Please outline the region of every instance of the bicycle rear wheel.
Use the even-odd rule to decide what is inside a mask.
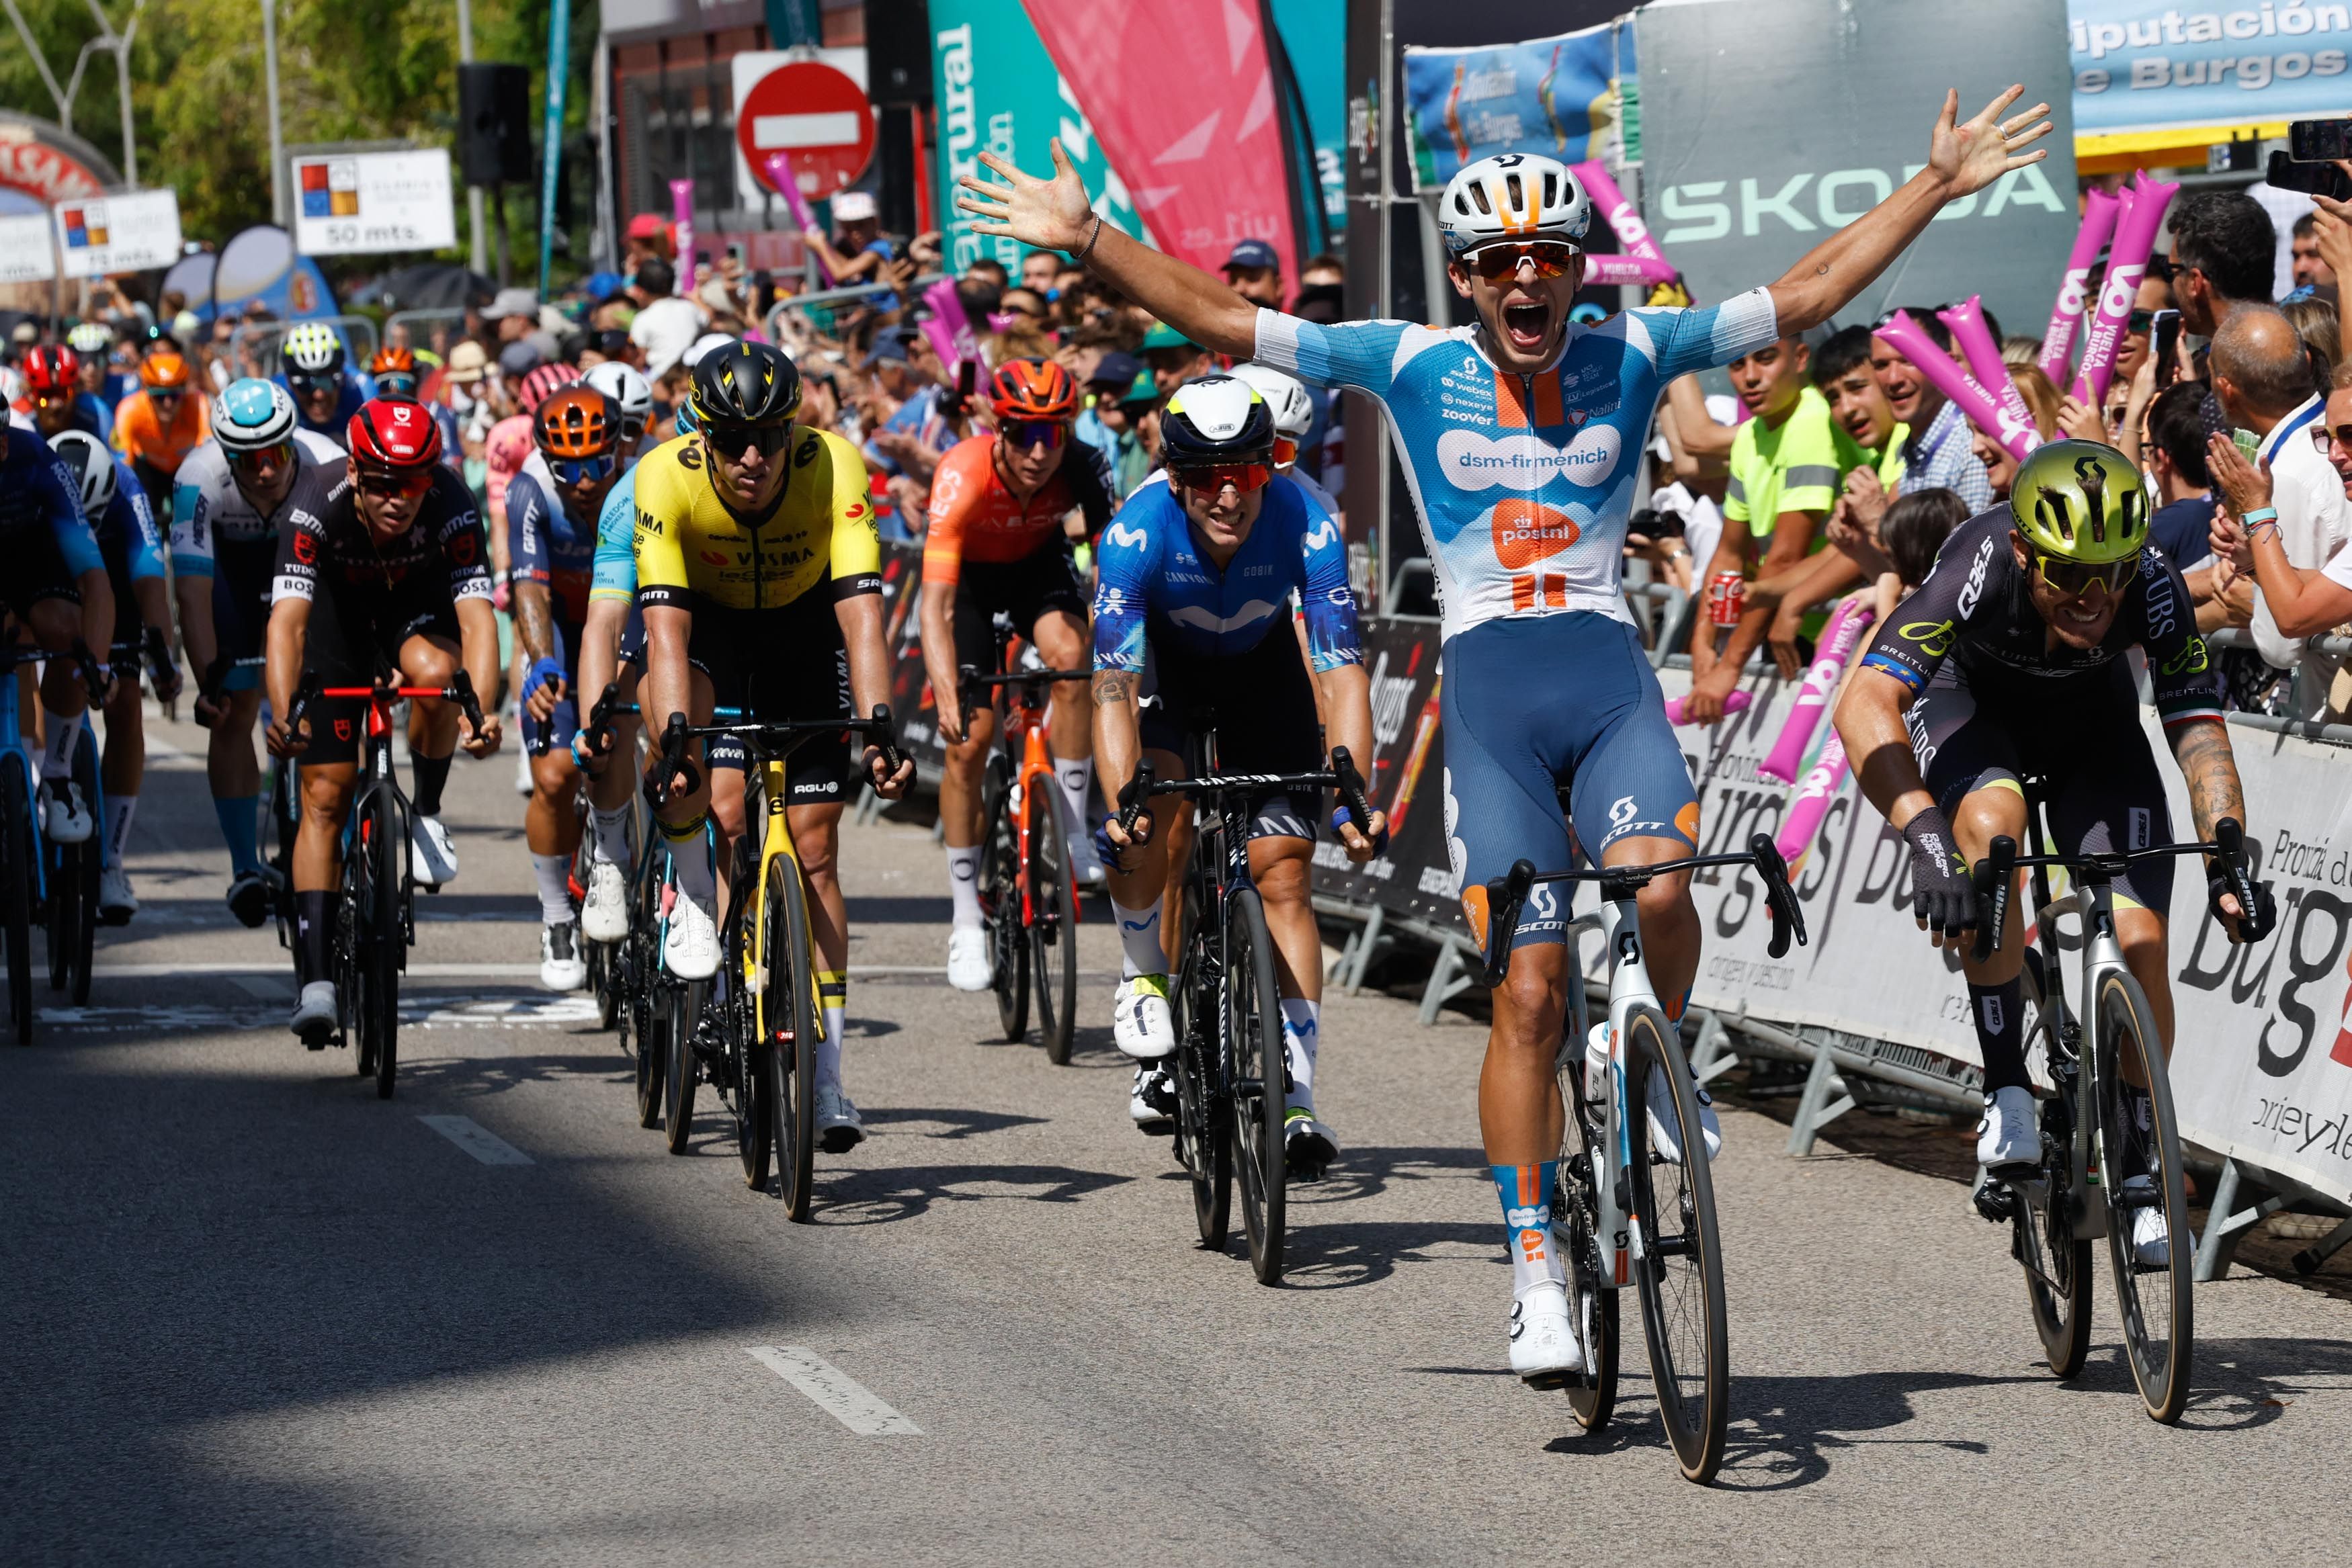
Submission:
[[[668,1153],[681,1155],[688,1149],[698,1075],[698,1065],[694,1048],[695,1032],[709,988],[708,981],[683,982],[669,977],[663,981],[662,1002],[667,1011],[661,1030],[667,1051],[664,1074],[664,1131]]]
[[[1070,877],[1070,854],[1058,805],[1058,790],[1051,786],[1031,789],[1026,803],[1030,830],[1028,958],[1034,981],[1040,1039],[1051,1064],[1066,1065],[1072,1053],[1078,982],[1076,913]]]
[[[2129,1363],[2149,1417],[2166,1425],[2177,1422],[2185,1407],[2193,1358],[2192,1235],[2188,1225],[2184,1176],[2163,1051],[2139,986],[2127,972],[2104,975],[2095,998],[2103,1176],[2110,1204],[2109,1254]],[[2134,1235],[2143,1213],[2156,1214],[2166,1236],[2161,1261],[2140,1261]],[[2124,1087],[2134,1077],[2145,1087],[2145,1125],[2131,1113]]]
[[[33,1042],[31,901],[36,874],[31,791],[21,757],[0,757],[0,926],[5,926],[8,993],[15,1039],[20,1046]]]
[[[1003,1039],[1016,1042],[1025,1038],[1029,1009],[1028,978],[1029,946],[1024,930],[1017,829],[1008,805],[1009,789],[1001,757],[992,757],[984,789],[983,844],[979,893],[991,954],[992,982]]]
[[[2091,1317],[2091,1243],[2074,1235],[2070,1215],[2074,1117],[2080,1084],[2077,1062],[2062,1047],[2044,998],[2040,955],[2029,950],[2021,977],[2027,1014],[2025,1038],[2029,1050],[2038,1039],[2042,1061],[2057,1092],[2040,1103],[2043,1180],[2039,1189],[2011,1187],[2016,1197],[2012,1218],[2012,1252],[2024,1272],[2032,1313],[2051,1371],[2061,1379],[2078,1375],[2087,1354]]]
[[[739,919],[722,960],[732,987],[727,1011],[729,1043],[735,1082],[728,1100],[734,1117],[747,1189],[764,1192],[770,1175],[773,1131],[768,1057],[771,1052],[763,1033],[744,961],[749,940]]]
[[[358,956],[368,971],[369,1007],[361,1028],[373,1030],[373,1051],[376,1093],[381,1100],[393,1097],[396,1074],[399,981],[405,942],[401,899],[403,836],[388,783],[375,795],[367,825],[366,852],[369,872],[368,930]]]
[[[664,884],[655,850],[649,847],[632,883],[631,928],[622,946],[628,1023],[625,1032],[635,1054],[635,1083],[640,1127],[650,1129],[659,1124],[665,1102],[667,1053],[667,1014],[660,993],[659,913]]]
[[[1678,1039],[1656,1011],[1644,1008],[1631,1013],[1625,1030],[1626,1113],[1631,1134],[1629,1253],[1640,1299],[1661,1416],[1685,1478],[1703,1484],[1712,1479],[1723,1459],[1728,1390],[1726,1299],[1710,1171],[1703,1140],[1696,1087]],[[1662,1072],[1669,1094],[1665,1103],[1649,1103],[1653,1070]],[[1653,1115],[1666,1138],[1660,1139],[1650,1124]]]
[[[761,998],[761,1019],[768,1048],[769,1103],[773,1120],[775,1160],[787,1218],[796,1223],[807,1221],[813,1201],[816,1067],[822,1024],[815,1002],[816,981],[803,888],[797,865],[790,856],[779,854],[769,861],[764,896],[766,988]]]
[[[1286,1241],[1286,1159],[1285,1131],[1288,1079],[1274,952],[1260,896],[1253,886],[1235,889],[1227,905],[1226,950],[1219,1019],[1232,1098],[1231,1133],[1243,1201],[1244,1225],[1254,1272],[1261,1284],[1273,1285],[1280,1280]]]
[[[1584,1372],[1568,1377],[1564,1385],[1576,1420],[1582,1430],[1598,1431],[1610,1423],[1616,1396],[1620,1357],[1619,1291],[1610,1287],[1613,1257],[1604,1261],[1597,1225],[1597,1192],[1592,1175],[1610,1168],[1601,1107],[1583,1101],[1583,1055],[1581,1043],[1571,1039],[1563,1051],[1557,1078],[1570,1114],[1563,1144],[1559,1190],[1555,1194],[1551,1244],[1563,1249],[1570,1317],[1583,1351]]]

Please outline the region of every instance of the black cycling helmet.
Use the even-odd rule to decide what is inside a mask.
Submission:
[[[693,369],[689,399],[698,425],[772,425],[790,423],[798,412],[802,399],[801,379],[792,360],[775,347],[737,339],[706,351]]]
[[[1161,459],[1169,469],[1178,470],[1238,464],[1271,464],[1276,434],[1271,407],[1255,387],[1233,376],[1217,375],[1183,383],[1170,398],[1160,418]]]

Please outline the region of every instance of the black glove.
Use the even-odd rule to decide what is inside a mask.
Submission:
[[[1938,938],[1973,928],[1979,921],[1976,894],[1965,861],[1961,858],[1949,823],[1939,810],[1931,806],[1916,814],[1901,831],[1912,852],[1911,867],[1915,915]]]
[[[2277,922],[2277,908],[2270,883],[2252,883],[2252,907],[2240,917],[2237,927],[2238,940],[2249,944],[2261,941],[2273,930]],[[2217,920],[2226,920],[2221,902],[2224,894],[2232,892],[2231,878],[2218,873],[2208,879],[2209,910]]]

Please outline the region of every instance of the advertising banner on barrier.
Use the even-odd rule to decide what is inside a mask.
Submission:
[[[1609,141],[1620,120],[1619,82],[1634,77],[1634,30],[1622,21],[1506,46],[1476,48],[1407,47],[1404,52],[1404,91],[1416,190],[1440,192],[1457,171],[1480,158],[1504,152],[1536,153],[1570,163],[1610,157]]]
[[[73,279],[171,267],[181,256],[182,235],[175,192],[166,188],[59,203],[54,209],[63,276]]]
[[[2344,5],[2294,1],[2229,10],[2185,11],[2147,0],[2069,0],[2067,6],[2074,129],[2077,134],[2152,131],[2201,125],[2230,127],[2342,116],[2352,100],[2346,76],[2352,23]]]
[[[51,217],[46,213],[0,215],[0,284],[44,282],[58,276]]]

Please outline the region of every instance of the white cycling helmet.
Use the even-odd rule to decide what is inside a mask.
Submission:
[[[108,446],[91,433],[73,429],[49,440],[50,448],[65,465],[78,485],[85,517],[94,521],[103,517],[118,492],[116,462]]]
[[[67,341],[76,351],[84,355],[103,354],[111,349],[115,340],[113,331],[100,322],[87,321],[77,325],[68,333]]]
[[[1440,220],[1449,254],[1457,256],[1496,241],[1549,239],[1581,245],[1593,214],[1591,200],[1572,172],[1557,160],[1538,155],[1504,152],[1465,165],[1449,182],[1440,200]]]
[[[641,438],[651,415],[653,404],[651,387],[645,376],[624,361],[607,361],[592,368],[584,378],[586,384],[614,399],[620,410],[624,440],[631,444]]]
[[[1311,426],[1316,412],[1312,399],[1304,384],[1288,374],[1265,364],[1253,361],[1234,365],[1229,374],[1256,389],[1271,409],[1277,434],[1294,441],[1302,439]]]
[[[211,431],[220,446],[229,454],[264,450],[292,440],[297,423],[297,411],[290,393],[276,382],[255,378],[243,378],[232,382],[214,398],[211,407]]]
[[[286,333],[280,350],[288,371],[322,376],[341,371],[346,356],[341,340],[333,329],[317,321],[298,324]]]

